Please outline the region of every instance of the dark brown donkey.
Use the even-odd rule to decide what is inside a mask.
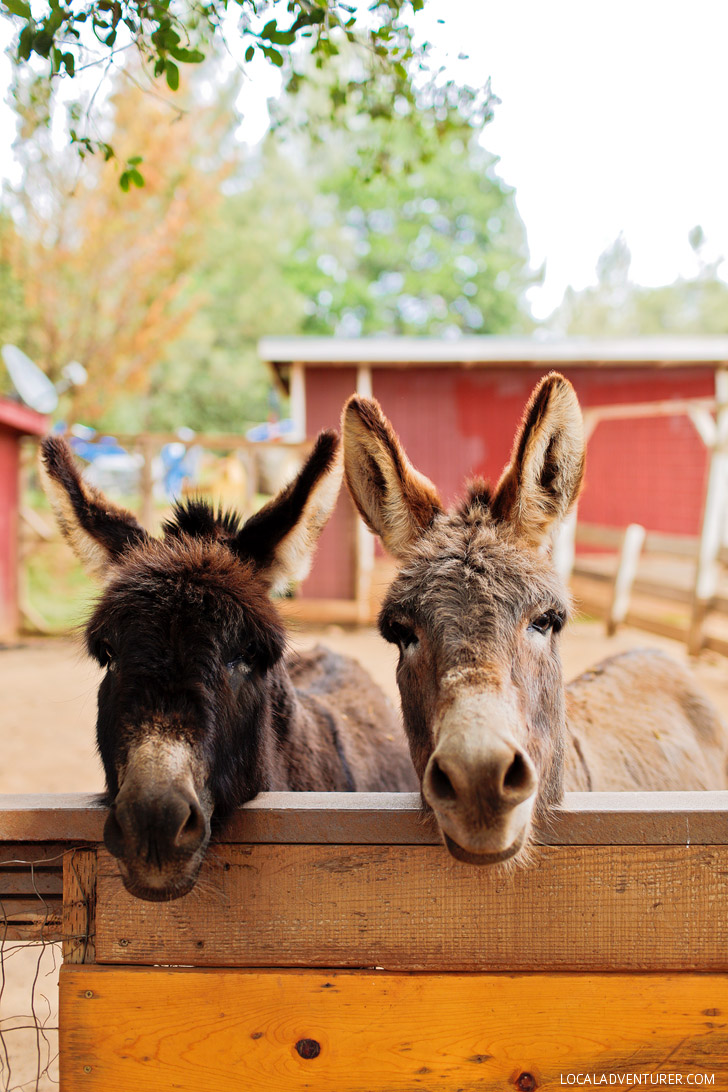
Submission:
[[[528,845],[533,819],[543,819],[567,790],[648,790],[725,788],[727,740],[720,718],[683,667],[656,651],[637,651],[609,659],[564,688],[558,638],[568,616],[568,597],[547,552],[550,532],[574,504],[584,475],[584,443],[581,413],[573,388],[561,375],[551,374],[535,388],[516,438],[511,461],[494,490],[480,481],[472,484],[462,505],[445,513],[434,485],[411,466],[392,428],[375,401],[353,396],[343,412],[346,481],[363,518],[401,564],[378,619],[383,637],[399,646],[398,682],[406,731],[425,802],[434,812],[448,848],[456,858],[472,863],[494,863],[517,857]]]
[[[106,584],[85,631],[88,651],[106,670],[98,692],[97,744],[105,771],[109,812],[104,831],[105,846],[118,860],[124,883],[132,894],[157,902],[177,897],[192,889],[210,837],[211,825],[263,790],[399,791],[418,787],[394,709],[362,668],[353,661],[320,648],[287,662],[283,623],[268,593],[306,575],[317,538],[335,504],[342,473],[336,433],[323,433],[296,480],[243,525],[235,514],[217,515],[206,504],[193,501],[177,506],[161,540],[150,537],[132,516],[83,482],[64,441],[46,438],[41,449],[44,484],[63,532],[81,561]]]

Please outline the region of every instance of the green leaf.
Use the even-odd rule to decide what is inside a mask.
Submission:
[[[280,52],[270,47],[262,46],[262,50],[267,59],[273,64],[278,67],[282,67],[284,60]]]
[[[32,25],[26,25],[20,33],[18,45],[18,57],[22,60],[29,60],[32,51],[35,29]]]
[[[53,35],[44,29],[41,29],[34,35],[32,47],[33,51],[44,57],[48,57],[53,45]]]
[[[130,187],[130,175],[129,171],[123,171],[119,178],[119,185],[123,192],[128,192]]]
[[[63,23],[67,16],[67,13],[61,8],[56,7],[52,11],[50,16],[45,20],[44,27],[50,34],[54,36]]]
[[[246,49],[245,56],[245,61],[249,63],[253,59],[255,51],[254,47],[251,45]]]
[[[275,44],[288,45],[296,41],[296,35],[293,29],[286,31],[278,29],[276,20],[275,19],[268,22],[260,33],[259,38]]]
[[[116,30],[112,30],[109,34],[104,40],[104,45],[111,47],[115,44],[117,34]]]
[[[75,73],[75,58],[73,54],[69,52],[65,52],[61,57],[67,73],[70,77],[74,77]]]
[[[130,179],[134,184],[137,188],[143,188],[145,184],[145,181],[143,176],[136,168],[132,168],[128,173]]]
[[[32,16],[30,5],[24,0],[3,0],[3,8],[12,15],[16,15],[29,20]]]
[[[202,63],[205,59],[205,54],[199,50],[193,50],[177,47],[172,47],[169,51],[172,57],[176,60],[182,63],[190,63],[195,64]]]
[[[164,73],[166,67],[166,63],[165,59],[160,57],[156,61],[154,67],[154,76],[158,77]]]
[[[131,166],[136,166],[143,161],[143,156],[137,155],[129,158],[126,162]]]
[[[179,70],[176,64],[172,61],[167,60],[165,65],[166,79],[167,85],[172,91],[176,91],[179,86]]]

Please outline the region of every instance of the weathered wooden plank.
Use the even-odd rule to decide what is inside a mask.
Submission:
[[[63,889],[62,868],[47,870],[38,867],[22,869],[16,867],[11,869],[0,868],[0,901],[4,901],[10,896],[61,896]]]
[[[121,1088],[142,1092],[304,1092],[412,1092],[557,1088],[568,1083],[568,1074],[606,1075],[605,1083],[634,1087],[633,1074],[681,1075],[682,1080],[712,1075],[711,1088],[728,1089],[728,980],[725,976],[405,975],[358,973],[213,971],[84,967],[61,970],[61,1092],[117,1092]]]
[[[61,915],[61,908],[59,905],[58,913],[47,919],[36,920],[24,919],[7,923],[0,921],[0,940],[7,943],[17,941],[51,943],[61,942],[62,938]]]
[[[33,922],[42,922],[49,919],[60,921],[62,910],[62,899],[60,895],[40,898],[36,896],[19,895],[4,897],[0,901],[0,933],[5,921],[17,923],[22,921]]]
[[[462,865],[440,847],[330,846],[219,846],[203,866],[200,886],[187,896],[163,905],[133,899],[123,888],[114,859],[99,851],[95,958],[101,963],[230,966],[381,967],[394,970],[579,971],[728,970],[728,848],[703,846],[543,847],[534,851],[530,867],[508,871]]]
[[[623,533],[623,528],[614,526],[590,524],[578,521],[575,534],[576,543],[580,545],[601,546],[618,550],[621,544]]]
[[[63,854],[68,850],[68,844],[48,842],[30,842],[26,843],[8,842],[3,842],[0,835],[0,868],[4,869],[19,868],[27,868],[31,862],[35,867],[56,868],[62,873]],[[0,808],[0,818],[3,812]]]
[[[63,884],[63,959],[70,964],[94,963],[95,958],[95,938],[97,879],[97,853],[95,849],[69,850],[64,859]]]
[[[309,843],[379,845],[438,845],[441,839],[435,826],[422,815],[418,794],[362,793],[263,793],[232,816],[220,839],[235,844]],[[663,844],[728,844],[728,791],[661,793],[571,793],[539,838],[546,845]],[[48,850],[69,843],[100,843],[107,811],[90,803],[94,798],[78,794],[38,796],[0,796],[0,843],[23,843],[9,849],[22,860],[29,844],[49,842]]]
[[[719,653],[724,656],[728,656],[728,641],[711,635],[706,635],[702,641],[702,647]]]
[[[625,618],[625,624],[661,636],[680,641],[685,641],[687,633],[687,628],[651,617],[643,613],[629,610]]]
[[[97,797],[92,794],[4,794],[0,795],[0,842],[97,842],[102,840],[106,810],[98,806]]]

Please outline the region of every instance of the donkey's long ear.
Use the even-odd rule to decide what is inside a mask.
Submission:
[[[317,541],[336,503],[343,474],[338,435],[332,429],[319,434],[313,449],[296,478],[277,495],[247,521],[234,542],[234,547],[240,555],[250,559],[269,578],[273,592],[283,591],[293,582],[301,581],[308,573]]]
[[[396,557],[401,557],[407,549],[431,524],[436,513],[443,509],[434,484],[412,466],[391,425],[375,400],[352,395],[345,406],[342,417],[345,474],[348,487],[359,511],[369,528],[380,537],[387,550]]]
[[[62,532],[86,570],[92,575],[103,579],[107,577],[112,566],[129,548],[147,539],[147,533],[130,512],[114,505],[99,491],[83,481],[75,464],[70,449],[63,439],[48,436],[41,444],[39,466],[42,483]]]
[[[512,524],[520,536],[533,546],[543,545],[553,525],[565,517],[577,498],[584,474],[585,445],[582,415],[576,395],[570,382],[558,373],[551,373],[536,386],[526,407],[522,424],[515,441],[511,461],[499,481],[492,504],[492,513],[495,518]]]

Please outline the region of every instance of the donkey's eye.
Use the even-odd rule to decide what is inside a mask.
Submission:
[[[230,673],[241,672],[248,672],[251,670],[250,655],[250,650],[245,650],[247,651],[226,662],[226,667]]]
[[[103,641],[100,646],[99,651],[99,658],[101,665],[106,667],[110,670],[114,669],[116,662],[116,652],[112,645],[107,641]]]
[[[413,628],[399,622],[395,622],[388,625],[388,639],[397,644],[404,650],[415,646],[420,642]]]
[[[545,636],[552,631],[557,633],[562,629],[564,622],[564,617],[557,610],[551,610],[542,614],[531,620],[528,628]]]

